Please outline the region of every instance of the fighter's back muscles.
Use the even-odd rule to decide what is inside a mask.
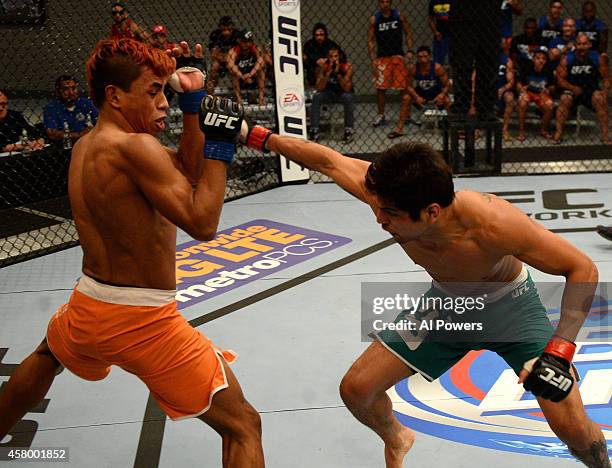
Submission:
[[[268,149],[287,156],[291,160],[330,177],[339,186],[363,202],[370,204],[365,186],[365,176],[370,163],[362,160],[347,157],[327,147],[311,142],[291,137],[272,135],[267,144]]]

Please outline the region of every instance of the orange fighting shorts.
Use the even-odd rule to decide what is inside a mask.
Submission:
[[[544,106],[548,104],[552,104],[553,102],[552,98],[548,95],[543,93],[535,93],[528,90],[526,94],[530,104],[532,102],[536,104],[537,108],[542,111],[544,110]]]
[[[408,72],[403,56],[396,55],[398,56],[380,57],[375,59],[374,87],[381,90],[388,89],[406,89]]]
[[[116,365],[140,378],[147,386],[160,406],[169,417],[175,420],[199,416],[209,409],[214,394],[228,386],[227,380],[221,358],[231,363],[238,356],[230,351],[219,351],[209,339],[193,328],[177,310],[173,291],[111,286],[100,283],[84,275],[79,280],[68,303],[60,307],[48,324],[47,342],[55,357],[70,371],[86,380],[102,380],[109,374],[111,365]]]

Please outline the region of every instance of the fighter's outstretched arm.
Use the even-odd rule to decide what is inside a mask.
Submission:
[[[272,151],[281,154],[289,159],[310,169],[321,173],[329,177],[338,185],[363,202],[368,203],[365,185],[365,176],[370,163],[345,156],[334,150],[322,145],[296,138],[274,134],[269,130],[259,126],[249,129],[244,123],[241,135],[241,140],[250,147],[262,151]]]

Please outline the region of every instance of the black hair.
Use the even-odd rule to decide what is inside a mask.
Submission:
[[[325,38],[329,37],[328,36],[328,32],[327,28],[325,24],[321,22],[317,22],[313,27],[312,32],[313,37],[315,33],[315,32],[320,29],[322,29],[323,30],[325,34]]]
[[[72,75],[66,74],[62,74],[56,79],[55,84],[55,90],[59,90],[61,83],[65,81],[73,81],[78,82],[74,76]]]
[[[220,18],[219,22],[219,26],[231,26],[234,24],[232,18],[229,16],[224,16]]]
[[[432,203],[437,203],[443,208],[448,206],[454,201],[454,187],[452,171],[440,153],[429,145],[416,142],[404,142],[393,145],[383,152],[368,168],[365,183],[367,189],[401,211],[407,212],[412,220],[419,220],[421,211]]]
[[[417,48],[417,54],[421,52],[426,52],[431,55],[431,50],[429,46],[423,45]]]

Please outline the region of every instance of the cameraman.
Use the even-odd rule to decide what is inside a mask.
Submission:
[[[318,66],[316,72],[316,92],[313,97],[310,116],[311,124],[309,139],[313,141],[319,141],[319,135],[318,130],[320,119],[320,110],[323,103],[328,102],[342,102],[344,107],[344,122],[345,128],[343,141],[347,143],[353,140],[354,110],[354,98],[352,77],[353,73],[353,65],[346,58],[336,46],[329,49],[327,58],[323,65]]]

